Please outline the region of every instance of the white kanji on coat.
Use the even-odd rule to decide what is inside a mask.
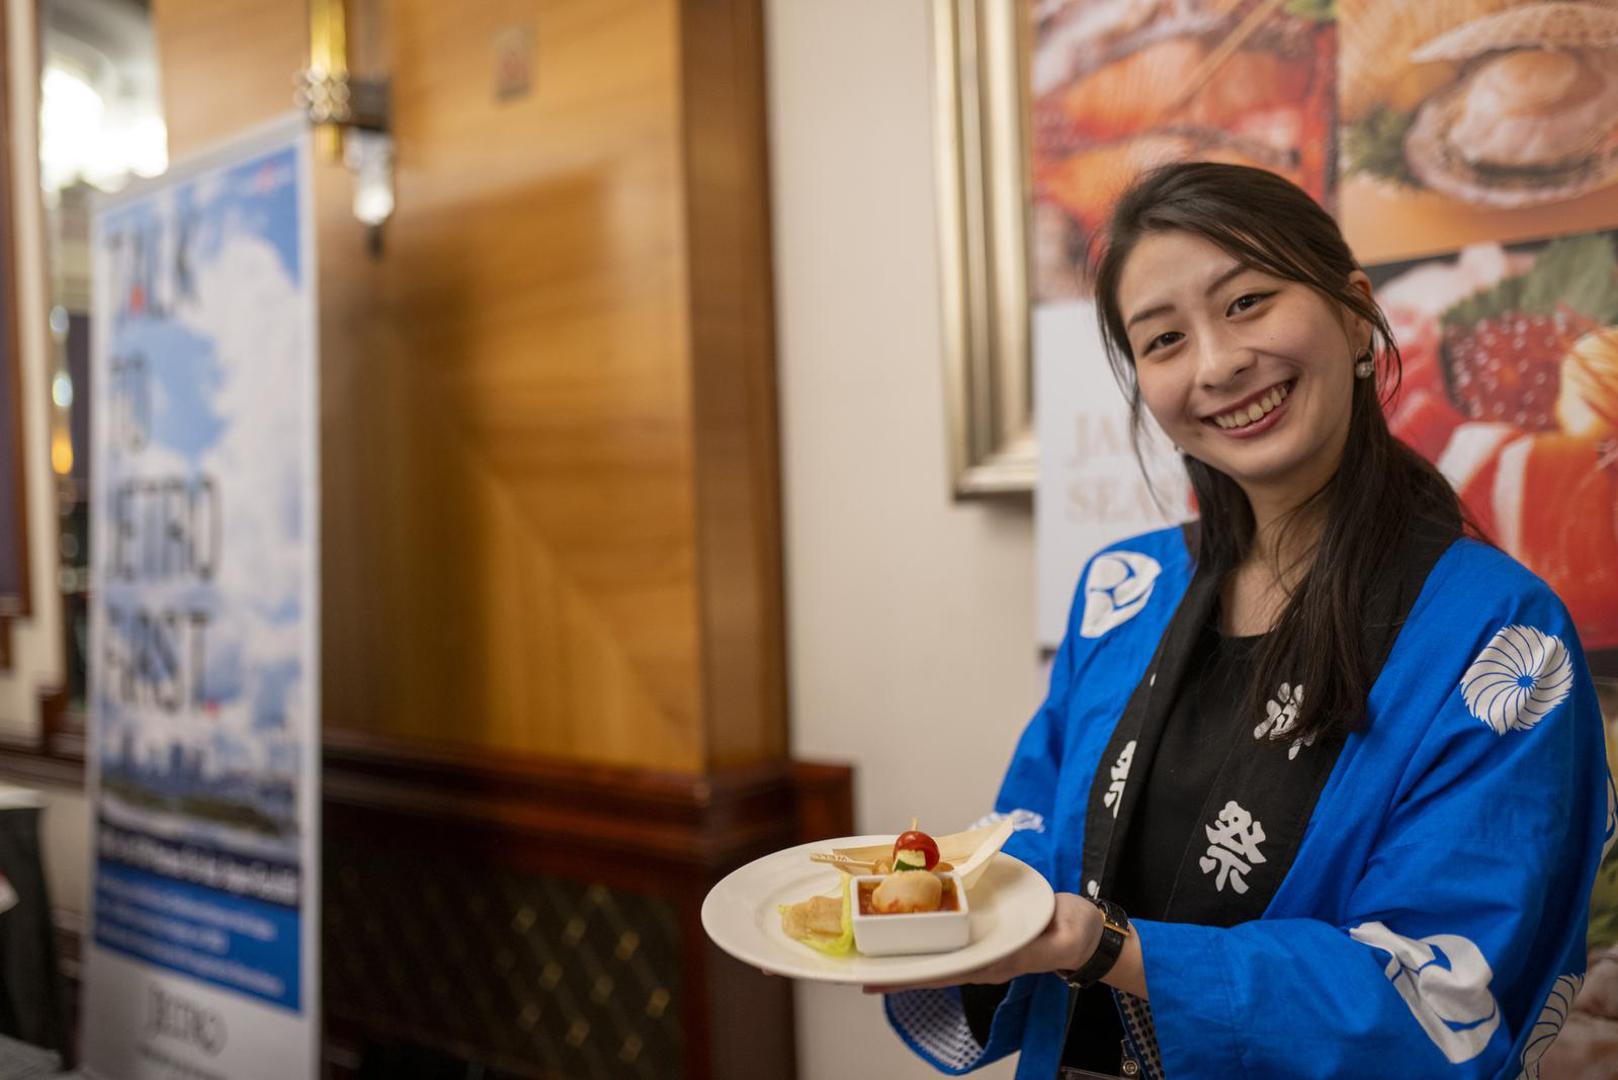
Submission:
[[[1227,882],[1237,894],[1245,894],[1249,887],[1244,877],[1255,865],[1268,861],[1258,847],[1266,839],[1263,826],[1235,801],[1231,800],[1222,809],[1213,825],[1204,826],[1210,844],[1198,864],[1205,874],[1217,872],[1216,890],[1223,891]]]
[[[1114,820],[1117,817],[1132,763],[1133,756],[1137,744],[1135,740],[1130,740],[1123,748],[1117,760],[1110,770],[1110,783],[1103,797],[1104,805],[1110,809]]]
[[[1294,686],[1283,681],[1276,695],[1266,703],[1266,718],[1254,728],[1254,737],[1258,740],[1270,739],[1281,741],[1296,728],[1303,696],[1304,688],[1301,683]],[[1311,734],[1293,740],[1288,752],[1289,760],[1295,759],[1302,749],[1313,745],[1316,736]]]

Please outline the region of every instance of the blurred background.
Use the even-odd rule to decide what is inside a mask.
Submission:
[[[921,820],[949,832],[989,810],[1000,768],[1040,694],[1029,503],[956,503],[945,430],[930,11],[918,3],[388,2],[348,6],[349,70],[389,79],[397,206],[377,237],[354,215],[355,175],[338,159],[315,168],[320,331],[326,1047],[334,1068],[391,1074],[473,1061],[501,1075],[859,1075],[918,1068],[885,1029],[878,1004],[857,992],[770,981],[707,948],[695,916],[706,887],[740,861],[791,842]],[[86,437],[90,200],[291,109],[295,74],[311,65],[311,10],[300,2],[8,2],[7,95],[18,460],[30,607],[7,622],[10,665],[0,680],[6,775],[41,794],[44,861],[70,989],[89,885],[91,828],[83,788],[87,629]]]

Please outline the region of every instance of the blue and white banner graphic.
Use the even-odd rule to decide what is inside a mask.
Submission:
[[[290,118],[103,203],[93,223],[90,715],[93,880],[82,1028],[85,1071],[105,1080],[293,1080],[318,1075],[319,694],[317,352],[308,132]]]

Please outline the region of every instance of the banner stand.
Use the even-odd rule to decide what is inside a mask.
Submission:
[[[276,122],[99,204],[92,226],[90,680],[87,790],[92,808],[92,888],[82,1013],[82,1071],[103,1080],[298,1080],[319,1074],[319,557],[317,328],[309,131],[301,115]]]

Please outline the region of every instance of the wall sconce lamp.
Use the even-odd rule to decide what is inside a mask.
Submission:
[[[381,251],[382,226],[394,211],[394,147],[390,127],[391,102],[389,81],[384,77],[355,77],[350,73],[347,30],[348,13],[346,0],[310,0],[310,64],[296,78],[295,101],[316,127],[316,150],[329,162],[342,161],[354,177],[353,214],[367,228],[368,244],[374,256]]]

